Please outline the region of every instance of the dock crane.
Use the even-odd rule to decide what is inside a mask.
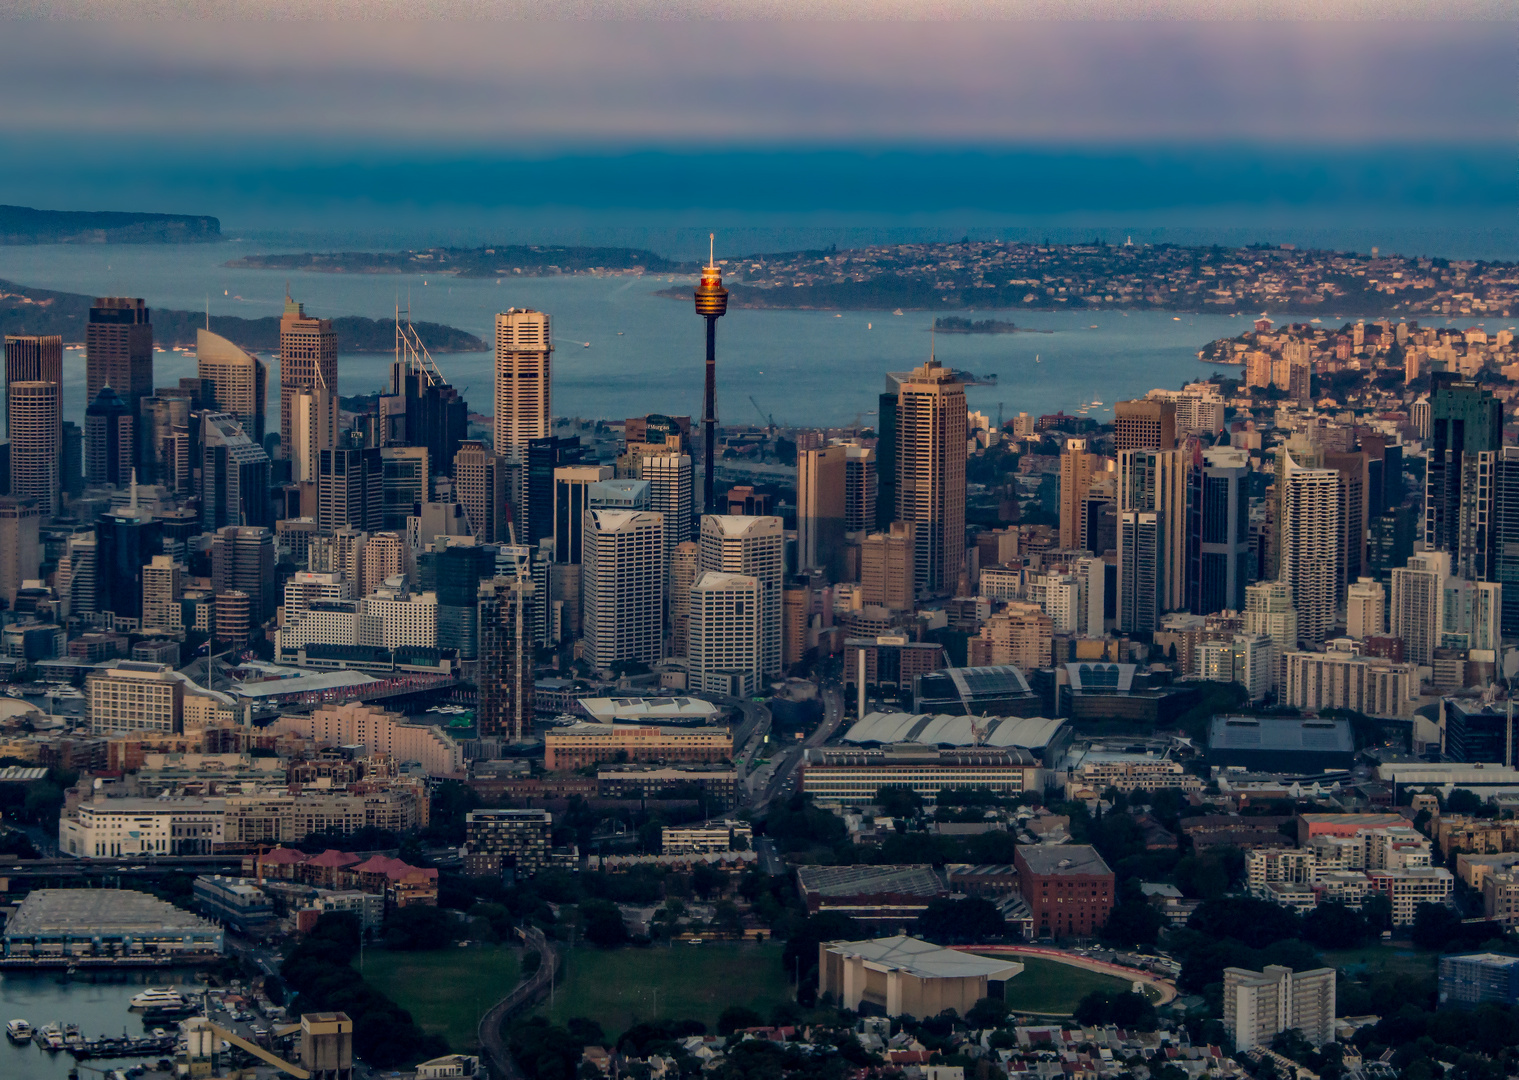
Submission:
[[[760,406],[754,396],[750,394],[749,399],[761,417],[762,421],[768,422],[768,434],[772,439],[775,435],[776,425],[772,414],[766,414]]]

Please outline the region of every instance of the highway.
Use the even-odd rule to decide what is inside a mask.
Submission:
[[[170,856],[126,858],[80,858],[64,857],[14,861],[0,861],[0,878],[77,878],[97,876],[131,878],[147,878],[166,873],[187,873],[194,874],[236,872],[241,870],[242,859],[239,855]]]
[[[761,815],[774,802],[788,798],[797,790],[798,776],[795,770],[802,760],[806,749],[821,747],[835,736],[843,720],[844,700],[842,688],[829,681],[822,686],[820,692],[824,705],[824,717],[816,730],[803,742],[780,753],[765,767],[753,774],[747,786],[753,811],[756,816]]]

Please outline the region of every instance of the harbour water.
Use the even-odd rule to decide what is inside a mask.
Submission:
[[[1089,415],[1110,420],[1112,403],[1219,371],[1196,360],[1196,351],[1209,341],[1242,332],[1256,312],[1198,315],[1145,311],[989,313],[1047,333],[930,336],[934,312],[731,310],[718,326],[718,402],[721,421],[819,426],[871,421],[886,372],[907,370],[925,361],[932,347],[945,365],[999,377],[998,385],[970,387],[967,402],[990,417],[1075,410],[1096,400]],[[459,280],[450,277],[292,273],[289,290],[315,316],[359,315],[387,319],[410,302],[413,318],[456,326],[491,341],[494,314],[511,306],[551,312],[556,348],[552,405],[556,414],[615,419],[652,412],[700,415],[704,326],[688,303],[655,295],[676,281],[662,276],[582,276]],[[0,277],[31,286],[91,294],[143,296],[151,306],[255,318],[279,314],[288,275],[272,271],[230,269],[221,264],[244,253],[292,249],[267,238],[254,247],[242,243],[196,246],[0,247]],[[493,356],[483,352],[436,357],[444,373],[477,412],[492,412]],[[371,392],[388,383],[390,355],[342,355],[338,386],[343,394]],[[84,352],[72,350],[65,358],[65,416],[81,418],[84,408]],[[158,353],[154,381],[163,386],[195,371],[193,353]],[[1327,324],[1356,317],[1347,311],[1319,313]],[[277,424],[277,393],[269,400]]]
[[[88,975],[65,982],[59,972],[35,973],[0,972],[0,1024],[19,1018],[28,1020],[35,1028],[52,1022],[77,1024],[84,1038],[95,1039],[103,1035],[140,1037],[146,1032],[140,1014],[129,1011],[130,999],[147,985],[200,989],[191,972],[126,972],[127,983],[90,983]],[[9,1080],[65,1080],[75,1060],[67,1051],[49,1052],[30,1042],[19,1046],[5,1039],[0,1040],[0,1075]],[[118,1060],[92,1059],[86,1064],[98,1070],[153,1063],[142,1058]],[[97,1074],[81,1069],[81,1080],[98,1080]],[[173,1030],[174,1024],[162,1024],[166,1030]]]

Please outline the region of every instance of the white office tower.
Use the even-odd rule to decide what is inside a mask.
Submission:
[[[1290,587],[1282,582],[1262,582],[1246,586],[1246,607],[1244,613],[1245,632],[1250,635],[1260,635],[1270,639],[1275,653],[1271,668],[1273,688],[1280,687],[1284,676],[1284,653],[1297,649],[1298,638],[1298,614],[1294,605]]]
[[[168,555],[156,555],[143,569],[142,630],[160,630],[173,633],[182,630],[182,609],[181,602],[184,567]]]
[[[1158,627],[1161,614],[1186,608],[1187,505],[1190,459],[1181,450],[1127,450],[1120,452],[1117,472],[1119,629],[1124,632],[1153,632]]]
[[[1426,551],[1414,554],[1403,568],[1394,568],[1391,572],[1392,589],[1391,626],[1392,635],[1403,640],[1405,660],[1418,665],[1431,665],[1434,651],[1441,646],[1440,637],[1445,621],[1444,612],[1445,586],[1450,574],[1450,554],[1445,551]]]
[[[522,507],[521,479],[529,441],[551,435],[551,359],[552,347],[550,317],[545,313],[527,309],[512,308],[496,315],[494,451],[519,467],[513,474],[515,490],[508,492],[513,506]]]
[[[318,481],[321,450],[336,448],[337,442],[338,414],[338,400],[327,388],[322,386],[296,387],[290,394],[291,447],[281,452],[292,461],[291,478],[295,483]]]
[[[287,622],[304,610],[314,601],[342,601],[354,598],[351,584],[344,574],[337,572],[319,572],[301,571],[295,573],[285,584],[283,607],[284,617]]]
[[[1285,449],[1286,460],[1284,465],[1281,534],[1281,580],[1291,587],[1294,605],[1297,609],[1299,641],[1313,647],[1321,647],[1336,627],[1336,605],[1342,573],[1340,485],[1343,481],[1337,469],[1302,469]]]
[[[673,547],[669,567],[670,655],[678,657],[688,656],[688,642],[690,590],[699,572],[700,545],[693,541],[687,541]]]
[[[767,676],[781,672],[782,588],[784,573],[784,534],[780,517],[771,516],[708,515],[702,518],[699,570],[754,576],[759,581],[761,592],[761,674]]]
[[[1347,588],[1347,636],[1358,640],[1383,635],[1386,631],[1386,611],[1387,593],[1383,584],[1371,578],[1361,577]]]
[[[623,660],[654,664],[662,658],[665,577],[663,516],[658,513],[608,510],[586,510],[582,548],[582,632],[587,663],[599,670]]]
[[[433,648],[437,646],[438,628],[438,602],[435,592],[408,593],[406,589],[385,586],[358,601],[357,644],[391,650],[409,648]]]
[[[92,532],[68,537],[66,548],[67,553],[60,562],[58,591],[67,601],[69,614],[74,615],[94,614],[97,610],[97,566],[98,550],[96,533]]]
[[[761,589],[758,579],[750,575],[706,571],[699,575],[689,592],[688,690],[746,697],[758,692],[763,677],[760,669]]]
[[[692,457],[683,453],[660,453],[639,458],[636,476],[649,484],[650,508],[665,516],[667,548],[672,551],[678,545],[691,539],[693,519],[694,478]]]
[[[1059,573],[1029,575],[1026,589],[1026,599],[1039,605],[1044,614],[1050,617],[1054,633],[1075,633],[1079,631],[1084,612],[1082,583],[1074,575]]]
[[[1105,635],[1106,563],[1101,557],[1082,557],[1073,564],[1075,576],[1082,586],[1082,609],[1079,632],[1089,637],[1099,638]]]
[[[1223,1025],[1238,1051],[1270,1046],[1275,1034],[1295,1028],[1315,1047],[1335,1040],[1336,971],[1333,967],[1295,972],[1290,967],[1269,965],[1259,972],[1231,967],[1224,969]]]

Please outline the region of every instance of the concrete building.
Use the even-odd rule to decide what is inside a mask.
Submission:
[[[1276,1033],[1296,1028],[1315,1047],[1335,1040],[1335,986],[1337,973],[1332,967],[1300,972],[1281,966],[1269,965],[1260,972],[1231,967],[1224,969],[1223,1023],[1226,1031],[1239,1051],[1269,1046]]]
[[[722,853],[735,850],[748,850],[752,845],[753,834],[750,825],[745,822],[733,820],[708,825],[663,827],[661,834],[661,853],[667,855]]]
[[[1372,578],[1361,577],[1347,587],[1347,636],[1357,640],[1382,636],[1386,633],[1386,617],[1387,593],[1384,585]]]
[[[530,877],[548,866],[552,832],[552,815],[545,809],[479,809],[467,812],[465,819],[465,869],[472,876],[500,876],[509,870],[520,878]]]
[[[732,736],[728,728],[663,727],[648,725],[586,723],[546,730],[545,735],[545,769],[551,772],[570,771],[594,764],[616,762],[623,754],[629,762],[729,762],[732,757]]]
[[[1254,584],[1246,587],[1246,606],[1244,612],[1245,633],[1253,635],[1263,636],[1271,640],[1275,653],[1271,677],[1271,686],[1274,690],[1285,682],[1285,653],[1297,649],[1298,638],[1297,617],[1290,586],[1283,582],[1273,581]]]
[[[1336,608],[1344,572],[1342,559],[1340,501],[1341,476],[1336,469],[1303,468],[1284,447],[1284,463],[1281,534],[1281,581],[1290,587],[1297,614],[1299,642],[1314,648],[1322,646],[1335,627]]]
[[[860,533],[875,528],[877,494],[876,449],[846,443],[845,496],[845,533]]]
[[[186,679],[165,665],[119,660],[107,667],[96,668],[86,679],[85,691],[87,715],[91,733],[97,735],[125,731],[170,734],[182,731],[183,702]]]
[[[819,569],[826,573],[829,581],[843,581],[846,522],[846,474],[847,448],[841,444],[827,447],[802,451],[797,457],[797,564],[800,571]]]
[[[1315,713],[1325,709],[1347,709],[1378,717],[1410,717],[1418,701],[1419,680],[1415,665],[1360,655],[1356,644],[1348,638],[1328,642],[1326,652],[1290,652],[1285,655],[1286,679],[1279,695],[1279,703]]]
[[[688,689],[695,692],[705,692],[748,698],[761,690],[762,591],[758,579],[749,575],[704,571],[697,578],[689,594],[688,663]]]
[[[860,544],[860,576],[863,603],[883,607],[890,611],[911,611],[914,605],[915,595],[916,522],[891,522],[888,531],[867,534]]]
[[[1173,451],[1177,445],[1176,405],[1173,401],[1140,399],[1116,402],[1114,415],[1115,451],[1121,454],[1125,451]]]
[[[331,320],[307,316],[302,305],[287,295],[280,325],[281,456],[302,466],[294,472],[297,480],[315,479],[317,453],[338,446],[338,341]]]
[[[1067,440],[1060,461],[1059,543],[1062,550],[1080,550],[1082,509],[1094,473],[1100,471],[1103,461],[1098,455],[1088,452],[1088,443],[1086,439],[1073,438]]]
[[[894,461],[895,520],[915,522],[915,584],[919,594],[949,594],[956,589],[965,556],[965,471],[967,456],[967,416],[964,387],[949,370],[932,358],[902,379],[895,405]]]
[[[383,462],[379,448],[355,449],[334,448],[318,450],[318,525],[323,532],[330,533],[344,528],[358,531],[377,530],[382,526],[384,509]]]
[[[1488,1001],[1509,1007],[1519,1002],[1519,957],[1490,953],[1470,953],[1440,957],[1438,975],[1438,1003],[1442,1007],[1470,1008]]]
[[[0,595],[12,610],[24,582],[37,579],[40,573],[42,554],[40,526],[45,515],[42,509],[34,500],[0,495]],[[94,598],[94,566],[85,569],[89,579],[84,589]],[[73,611],[82,612],[85,608],[75,607]]]
[[[622,660],[653,664],[662,658],[665,577],[664,516],[658,513],[602,510],[588,510],[584,520],[582,583],[582,621],[586,660],[595,668],[605,668]]]
[[[535,711],[535,695],[532,677],[534,641],[531,636],[530,619],[537,588],[533,581],[514,577],[497,577],[480,584],[478,610],[480,620],[477,731],[479,736],[521,741],[531,736]]]
[[[434,725],[408,724],[401,715],[355,702],[318,708],[308,715],[283,715],[268,729],[274,733],[288,732],[313,741],[319,747],[363,745],[372,754],[386,756],[397,762],[419,762],[429,776],[453,777],[464,773],[461,747]]]
[[[197,328],[197,374],[200,380],[211,383],[212,392],[211,401],[201,403],[201,407],[232,415],[249,435],[255,445],[262,446],[264,442],[267,387],[267,368],[262,360],[223,337],[203,328]]]
[[[74,811],[59,818],[58,845],[62,854],[83,858],[123,858],[211,854],[224,840],[225,799],[183,796],[171,798],[95,798],[81,802]]]
[[[464,508],[470,523],[471,533],[479,543],[499,543],[508,540],[508,466],[506,458],[487,449],[484,443],[476,440],[463,441],[453,460],[454,497]]]
[[[948,1008],[962,1015],[979,1000],[989,996],[1001,997],[1001,984],[1016,977],[1023,969],[1022,963],[988,958],[940,947],[915,938],[902,936],[853,942],[826,942],[819,945],[819,993],[830,993],[840,1006],[865,1014],[892,1016],[936,1016]]]
[[[701,520],[699,570],[749,576],[756,579],[760,587],[760,669],[762,677],[780,674],[782,661],[781,639],[785,558],[784,535],[780,518],[771,516],[706,515]]]
[[[1040,845],[1020,845],[1016,848],[1014,865],[1018,876],[1019,891],[1032,914],[1035,935],[1044,938],[1091,937],[1104,926],[1115,902],[1115,876],[1094,848],[1088,845],[1044,844]]]
[[[494,443],[495,451],[515,463],[523,463],[530,440],[548,437],[552,434],[551,391],[552,376],[551,357],[553,349],[550,315],[533,310],[512,308],[496,315]],[[513,492],[514,504],[520,501],[520,493]]]
[[[178,633],[183,630],[181,597],[183,592],[184,567],[168,555],[155,555],[143,570],[142,628]]]
[[[262,447],[254,443],[240,423],[232,414],[207,411],[200,413],[201,479],[201,527],[209,532],[229,526],[267,527],[273,523],[270,505],[270,461]]]
[[[812,748],[805,751],[801,785],[802,791],[821,803],[864,807],[875,802],[882,787],[909,787],[923,797],[933,800],[943,788],[984,787],[1006,798],[1043,787],[1038,762],[1030,752],[1018,747],[989,748],[965,747],[942,749],[928,744],[898,743],[876,749]]]
[[[1053,661],[1052,647],[1054,622],[1037,604],[1021,601],[1011,601],[1003,610],[992,616],[981,626],[978,636],[970,639],[968,646],[968,664],[973,667],[989,667],[1011,665],[1027,672],[1050,667]]]
[[[1417,553],[1409,559],[1406,566],[1392,569],[1391,634],[1404,642],[1405,657],[1414,664],[1428,665],[1432,662],[1435,650],[1441,646],[1440,636],[1444,623],[1445,584],[1451,576],[1451,558],[1449,552],[1438,550]]]

